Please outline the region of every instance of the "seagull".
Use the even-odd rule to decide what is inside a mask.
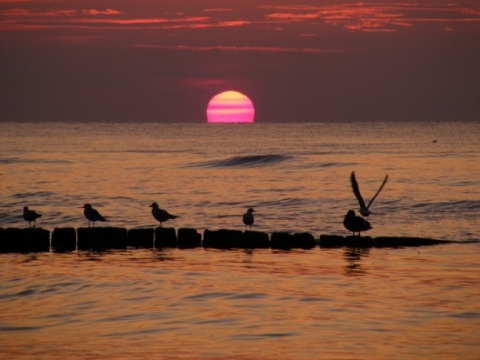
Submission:
[[[159,205],[155,202],[154,202],[148,207],[152,207],[152,214],[155,219],[160,222],[160,226],[161,228],[163,222],[167,221],[170,219],[176,219],[178,216],[173,215],[168,213],[166,210],[159,208]]]
[[[366,206],[363,198],[360,192],[358,184],[355,176],[355,172],[351,172],[351,183],[353,191],[359,203],[360,207],[359,212],[360,212],[362,216],[367,217],[372,213],[369,209],[375,199],[383,188],[386,183],[388,179],[388,175],[386,175],[380,187],[377,191],[376,193],[370,201],[367,206]]]
[[[243,222],[245,225],[245,229],[248,225],[249,226],[251,230],[251,227],[254,223],[254,216],[253,212],[255,212],[256,211],[252,208],[249,208],[245,214],[243,214]]]
[[[29,222],[29,227],[31,227],[31,222],[33,221],[34,223],[33,228],[35,228],[36,224],[36,219],[42,216],[42,215],[33,210],[29,210],[29,209],[26,205],[23,209],[23,218],[24,220]]]
[[[93,226],[91,227],[94,227],[94,222],[96,221],[109,221],[103,217],[100,213],[89,204],[87,203],[88,204],[84,204],[83,209],[84,207],[84,216],[88,219],[89,223],[89,228],[90,226],[90,222],[93,222]]]
[[[373,229],[372,228],[369,222],[363,218],[359,216],[356,216],[354,211],[353,210],[349,210],[346,215],[343,222],[345,228],[348,230],[353,232],[353,236],[355,236],[355,232],[358,232],[358,237],[362,231],[367,231],[371,229]]]

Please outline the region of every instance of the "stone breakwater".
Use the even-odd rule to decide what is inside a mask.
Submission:
[[[322,248],[345,247],[359,248],[423,246],[451,243],[454,241],[415,237],[362,237],[330,235],[322,235],[318,238],[307,232],[298,233],[274,232],[270,234],[258,231],[246,231],[222,229],[218,230],[204,230],[203,235],[193,228],[165,228],[161,227],[151,228],[128,229],[117,227],[75,228],[55,228],[51,234],[48,230],[41,228],[0,228],[0,253],[18,252],[22,253],[35,252],[55,252],[86,251],[90,250],[98,251],[133,248],[178,248],[182,249],[191,248],[242,249],[311,249],[318,246]]]

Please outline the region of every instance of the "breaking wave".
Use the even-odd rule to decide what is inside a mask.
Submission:
[[[294,157],[289,155],[275,154],[268,154],[266,155],[259,155],[237,156],[219,160],[205,162],[193,164],[190,166],[199,167],[245,167],[266,166],[271,165],[289,160]]]

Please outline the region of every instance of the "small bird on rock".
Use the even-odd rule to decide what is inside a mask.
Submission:
[[[171,219],[176,219],[178,216],[173,215],[168,213],[166,210],[159,208],[159,205],[155,202],[148,206],[153,208],[152,209],[152,214],[155,219],[160,222],[160,226],[161,228],[163,222],[165,222]]]
[[[88,204],[84,204],[83,209],[84,207],[84,216],[88,219],[89,223],[89,228],[90,226],[90,222],[92,222],[93,223],[92,227],[94,227],[95,220],[96,221],[109,221],[103,217],[100,213],[89,204],[87,203]]]
[[[354,211],[353,210],[349,210],[346,215],[343,223],[345,228],[348,230],[353,232],[354,237],[356,232],[358,232],[358,237],[362,231],[367,231],[371,229],[372,229],[370,222],[369,222],[361,217],[360,216],[356,216]]]
[[[255,212],[256,211],[252,208],[249,208],[245,214],[243,214],[243,222],[245,225],[245,229],[248,225],[249,226],[251,230],[251,227],[254,223],[254,216],[253,212]]]
[[[36,224],[36,219],[42,216],[42,215],[33,210],[29,210],[29,209],[26,205],[23,209],[23,218],[24,220],[29,222],[29,227],[33,227],[31,226],[31,222],[34,222],[33,228],[35,228]]]

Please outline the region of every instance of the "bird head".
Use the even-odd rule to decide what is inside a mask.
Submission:
[[[154,202],[150,205],[148,206],[154,208],[159,208],[159,205],[155,202]]]
[[[256,211],[252,208],[249,208],[247,211],[247,213],[251,213]]]
[[[92,206],[89,204],[87,203],[83,205],[82,208],[87,209],[92,209]]]
[[[346,217],[355,217],[355,213],[354,210],[349,210],[346,215]]]

